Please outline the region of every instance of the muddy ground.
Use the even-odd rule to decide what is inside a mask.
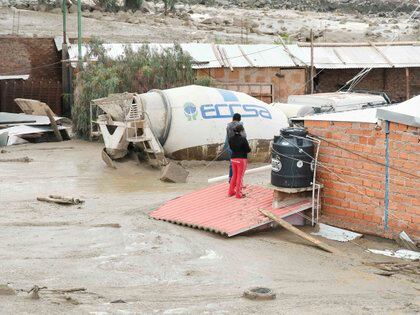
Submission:
[[[394,259],[366,253],[363,248],[396,248],[393,242],[371,237],[362,238],[355,243],[341,243],[323,240],[343,251],[342,255],[329,254],[311,246],[284,230],[278,229],[231,238],[151,219],[147,214],[166,201],[198,188],[206,186],[206,178],[226,173],[226,162],[217,162],[204,169],[206,162],[191,162],[185,163],[191,173],[188,184],[165,184],[158,180],[159,172],[129,161],[118,164],[118,170],[108,169],[100,159],[101,144],[76,141],[21,145],[6,148],[7,152],[0,154],[1,159],[28,156],[34,160],[29,163],[1,163],[0,190],[0,283],[8,283],[17,291],[17,295],[0,295],[0,314],[30,313],[47,314],[67,313],[72,314],[215,314],[350,313],[355,314],[416,313],[420,311],[419,291],[420,287],[419,279],[411,275],[397,274],[387,277],[376,274],[379,270],[363,262],[390,261]],[[243,290],[256,285],[272,288],[277,294],[277,299],[272,301],[250,301],[241,297]],[[85,199],[85,204],[78,206],[62,206],[35,201],[36,197],[50,194],[64,195]],[[40,300],[31,300],[23,290],[28,290],[34,285],[49,288],[40,291]],[[245,180],[254,183],[266,183],[270,174],[264,173]],[[55,290],[85,287],[85,292],[65,293]],[[119,299],[126,303],[110,303]]]

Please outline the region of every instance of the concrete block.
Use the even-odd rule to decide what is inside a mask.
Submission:
[[[170,162],[169,164],[165,166],[162,172],[162,175],[160,179],[161,181],[175,183],[185,183],[187,178],[189,174],[189,172],[180,165],[174,162]]]

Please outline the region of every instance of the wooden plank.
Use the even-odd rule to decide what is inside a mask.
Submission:
[[[59,130],[56,122],[53,116],[53,114],[50,108],[46,108],[45,111],[45,112],[49,119],[54,133],[57,140],[58,141],[60,142],[64,140],[63,139]]]
[[[318,240],[304,232],[298,229],[284,220],[275,216],[275,215],[268,211],[264,209],[259,209],[259,211],[286,229],[304,239],[312,243],[316,246],[328,252],[333,253],[337,253],[338,251],[334,248]]]
[[[369,41],[369,43],[382,58],[392,67],[395,67],[395,65],[389,60],[385,54],[381,52],[373,42]]]

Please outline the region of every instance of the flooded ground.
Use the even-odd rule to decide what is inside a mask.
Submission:
[[[150,219],[148,213],[166,201],[206,185],[207,178],[225,174],[227,163],[184,162],[191,173],[188,184],[166,184],[159,181],[159,172],[130,161],[119,163],[117,171],[107,168],[100,158],[102,144],[75,141],[33,144],[8,147],[0,157],[8,158],[28,156],[34,160],[29,163],[0,163],[0,283],[7,283],[17,291],[17,295],[0,295],[0,314],[30,313],[49,314],[65,313],[74,314],[268,314],[291,313],[418,313],[420,309],[418,295],[420,287],[419,279],[414,276],[399,274],[387,277],[376,274],[378,270],[363,263],[374,261],[392,261],[391,258],[365,253],[364,248],[396,248],[393,242],[369,237],[345,244],[324,240],[330,245],[341,249],[342,255],[329,254],[311,246],[285,231],[280,229],[227,239],[222,236]],[[250,301],[241,297],[243,291],[256,285],[269,287],[277,293],[277,299],[272,301]],[[37,197],[53,194],[81,198],[87,201],[81,206],[63,206],[35,201]],[[40,291],[40,300],[32,300],[24,290],[28,290],[35,285],[48,288]],[[269,173],[252,176],[247,182],[260,183],[267,182]],[[62,292],[72,288],[86,288],[86,291]]]

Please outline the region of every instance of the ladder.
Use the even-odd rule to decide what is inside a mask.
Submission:
[[[126,141],[134,144],[144,151],[147,157],[147,161],[151,166],[159,168],[168,164],[164,154],[164,150],[162,146],[152,130],[149,118],[147,114],[143,109],[143,106],[136,101],[140,98],[134,97],[132,103],[128,105],[128,106],[125,118],[126,134]]]

